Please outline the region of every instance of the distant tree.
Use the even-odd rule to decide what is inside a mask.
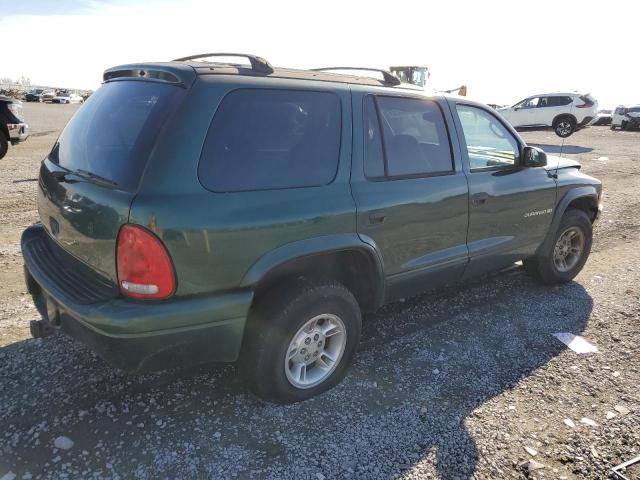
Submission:
[[[23,86],[31,86],[31,81],[29,77],[25,77],[23,74],[17,81],[17,83]]]
[[[12,79],[8,77],[0,77],[0,83],[4,83],[9,84],[13,83],[13,79]]]

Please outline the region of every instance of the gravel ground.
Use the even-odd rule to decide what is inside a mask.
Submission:
[[[307,478],[314,479],[349,478],[457,479],[475,478],[613,478],[610,468],[640,454],[640,261],[640,183],[640,132],[612,132],[604,126],[582,130],[566,140],[563,153],[582,162],[585,171],[602,179],[605,186],[605,216],[596,229],[593,253],[583,272],[570,284],[550,288],[536,284],[518,266],[482,279],[387,306],[375,315],[366,316],[363,342],[356,362],[345,381],[331,392],[301,404],[282,406],[267,405],[246,394],[232,367],[223,365],[130,376],[110,367],[83,346],[62,335],[37,340],[29,338],[28,321],[37,317],[23,286],[19,238],[22,229],[37,219],[35,193],[38,165],[77,106],[25,104],[25,112],[35,135],[25,144],[9,149],[0,181],[0,283],[0,479],[123,478]],[[599,348],[597,353],[579,356],[551,335],[557,332],[580,334]],[[559,138],[549,132],[533,132],[523,136],[554,154],[560,150]],[[630,478],[640,478],[640,468],[629,469]]]

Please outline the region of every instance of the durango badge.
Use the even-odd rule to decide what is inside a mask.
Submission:
[[[553,209],[551,208],[543,210],[528,212],[524,214],[525,219],[526,218],[534,216],[537,216],[544,215],[552,213]]]

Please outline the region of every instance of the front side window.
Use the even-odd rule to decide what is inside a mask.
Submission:
[[[459,104],[457,110],[462,127],[469,157],[470,169],[475,170],[500,167],[513,167],[519,157],[519,145],[516,139],[496,117],[482,109],[471,106]]]
[[[372,173],[384,171],[388,177],[420,176],[453,172],[453,166],[448,134],[441,111],[435,102],[428,100],[391,97],[367,97],[365,105],[365,114],[368,118],[365,122],[365,173],[369,176],[379,176]],[[384,160],[386,168],[380,169],[379,154],[375,142],[381,141],[376,138],[381,128],[384,150]],[[375,109],[377,103],[377,118]],[[366,140],[372,134],[371,140]]]
[[[330,183],[336,175],[339,157],[341,126],[341,111],[340,100],[335,94],[327,92],[259,89],[239,89],[228,94],[221,103],[209,128],[198,168],[199,178],[205,188],[219,192],[258,190],[318,186]]]
[[[515,105],[515,108],[523,109],[536,108],[540,102],[540,98],[539,97],[536,97],[532,98],[526,99],[519,103]]]

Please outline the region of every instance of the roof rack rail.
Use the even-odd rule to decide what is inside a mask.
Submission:
[[[352,67],[323,67],[325,68],[320,68],[310,69],[313,71],[336,71],[340,70],[353,71],[368,71],[380,73],[382,74],[384,83],[391,86],[396,86],[401,84],[400,79],[388,71],[383,69],[368,68]]]
[[[273,66],[266,60],[255,55],[234,53],[206,53],[204,54],[200,54],[183,57],[173,60],[175,62],[181,62],[203,58],[214,57],[243,57],[248,59],[251,65],[251,69],[257,72],[267,74],[272,74],[274,70]]]

